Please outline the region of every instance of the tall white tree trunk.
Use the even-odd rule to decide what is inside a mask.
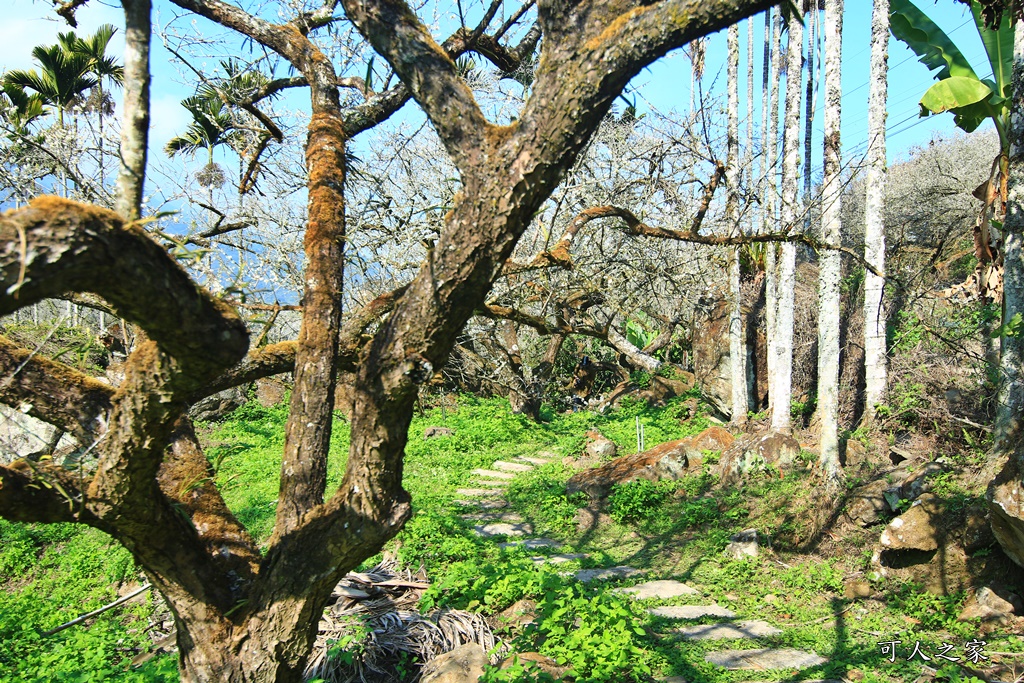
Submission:
[[[754,19],[751,17],[746,20],[747,38],[747,87],[745,135],[743,157],[743,176],[747,181],[746,186],[751,189],[756,181],[753,162],[753,123],[755,114],[754,97]],[[756,219],[754,215],[746,216],[746,203],[744,213],[746,219],[751,225],[750,233],[756,233],[753,224]]]
[[[780,232],[776,214],[778,185],[777,178],[779,106],[779,84],[781,77],[781,30],[782,22],[781,11],[775,10],[770,43],[771,81],[766,109],[767,131],[765,138],[765,170],[763,177],[762,204],[763,208],[762,225],[765,232]],[[766,364],[769,393],[769,409],[774,405],[776,316],[777,306],[777,247],[772,243],[767,243],[765,255],[766,283],[766,304],[765,308],[767,352]],[[766,17],[766,28],[770,17],[770,13]]]
[[[740,246],[730,247],[729,264],[729,290],[730,308],[729,323],[731,386],[731,422],[736,425],[745,422],[747,411],[746,351],[742,333],[740,270]],[[738,138],[738,77],[739,55],[739,29],[737,23],[728,28],[728,108],[726,177],[728,193],[726,207],[726,219],[731,235],[740,235],[739,214],[739,193],[740,165]]]
[[[838,428],[839,337],[840,331],[840,252],[826,249],[820,256],[819,269],[819,322],[817,407],[820,430],[820,462],[827,477],[833,481],[841,476],[839,457]],[[841,240],[841,99],[842,94],[841,79],[843,0],[825,0],[825,51],[824,170],[821,227],[822,240],[827,244],[840,244]]]
[[[791,232],[798,228],[798,180],[800,119],[803,34],[803,27],[798,17],[790,16],[788,20],[787,77],[783,148],[781,214],[781,223],[784,230]],[[773,395],[771,425],[774,430],[791,432],[791,395],[793,336],[793,312],[795,281],[795,245],[787,241],[779,248],[777,307],[775,318],[776,337],[775,350],[775,380],[772,390]]]
[[[817,31],[819,0],[810,0],[805,22],[809,28],[806,63],[807,76],[805,100],[803,177],[804,183],[803,188],[804,206],[809,206],[811,202],[812,179],[811,174],[813,121],[816,111],[815,85],[817,76],[815,58]],[[805,231],[810,229],[810,214],[808,211],[804,217]]]
[[[865,215],[865,261],[882,275],[867,270],[865,277],[865,419],[870,422],[874,419],[876,406],[886,399],[886,321],[882,303],[885,267],[884,197],[886,167],[886,142],[887,48],[889,28],[889,0],[875,0],[872,19],[869,108],[868,113],[868,140]]]
[[[1024,22],[1017,22],[1015,30],[1013,88],[1013,105],[1008,133],[1010,139],[1007,208],[1003,228],[1004,251],[1003,302],[1003,324],[1012,320],[1015,315],[1024,314],[1024,268],[1022,246],[1024,235]],[[1012,452],[1018,447],[1024,421],[1024,337],[1019,334],[1015,336],[1001,336],[1000,381],[994,431],[994,451],[999,454]]]

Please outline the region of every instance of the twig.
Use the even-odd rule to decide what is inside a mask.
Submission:
[[[44,637],[51,636],[70,627],[83,622],[88,619],[103,613],[126,602],[151,588],[151,584],[146,584],[133,592],[95,610],[80,616],[53,629],[40,633]]]

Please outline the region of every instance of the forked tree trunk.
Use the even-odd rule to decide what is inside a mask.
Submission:
[[[874,420],[877,405],[884,402],[886,393],[886,322],[883,304],[885,261],[884,200],[886,166],[886,142],[887,50],[889,27],[889,0],[875,0],[872,19],[870,86],[868,117],[868,139],[865,214],[865,261],[878,272],[865,271],[865,395],[864,418],[869,422]]]
[[[774,395],[771,414],[771,425],[774,430],[786,432],[791,430],[791,411],[795,273],[795,245],[786,241],[779,249],[777,293],[775,360],[775,379],[770,391]],[[797,194],[800,118],[803,34],[802,25],[798,17],[790,16],[788,20],[787,76],[783,143],[781,225],[786,231],[798,231],[798,198]]]
[[[673,2],[541,3],[529,52],[544,35],[532,96],[513,126],[489,123],[452,60],[468,49],[462,32],[441,48],[407,5],[397,0],[343,0],[345,14],[404,82],[390,97],[394,107],[339,109],[336,72],[307,34],[335,20],[332,6],[277,25],[228,3],[210,0],[173,0],[174,4],[249,37],[286,58],[308,82],[312,103],[306,150],[308,224],[304,243],[307,263],[301,339],[246,354],[249,340],[244,322],[229,306],[199,287],[162,247],[125,222],[139,219],[146,156],[149,0],[124,0],[127,23],[125,117],[116,213],[50,197],[0,217],[0,241],[13,246],[20,237],[39,258],[24,260],[16,249],[0,250],[0,315],[68,291],[94,291],[142,330],[125,366],[125,380],[115,389],[0,338],[0,368],[11,381],[0,384],[0,398],[95,444],[97,470],[86,480],[49,462],[0,464],[0,516],[19,522],[76,522],[102,529],[127,548],[171,606],[177,625],[183,682],[286,683],[300,682],[327,598],[339,579],[395,536],[412,513],[409,495],[402,486],[404,452],[418,388],[444,363],[465,324],[482,306],[522,235],[607,115],[615,98],[636,74],[670,50],[732,24],[767,6],[762,0],[708,0],[682,14]],[[464,187],[447,216],[433,257],[379,309],[372,303],[340,325],[344,228],[344,150],[349,136],[393,114],[411,96],[422,108],[460,174]],[[292,369],[297,373],[284,451],[275,530],[264,552],[225,505],[183,411],[215,383],[232,386]],[[324,473],[330,436],[334,372],[355,372],[350,448],[344,478],[326,499]],[[656,370],[658,361],[636,350],[637,362]],[[378,327],[367,342],[363,333],[376,322]]]
[[[819,274],[819,326],[818,357],[817,421],[820,426],[820,462],[827,477],[836,481],[841,475],[839,457],[838,424],[840,349],[840,280],[841,264],[840,251],[826,250],[820,255]],[[825,0],[825,51],[824,167],[821,228],[822,240],[827,244],[839,245],[841,241],[841,94],[841,79],[843,0]]]

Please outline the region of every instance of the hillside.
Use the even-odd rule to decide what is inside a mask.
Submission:
[[[864,463],[850,470],[847,494],[839,501],[821,500],[811,453],[804,452],[792,466],[753,468],[731,487],[717,484],[715,453],[705,451],[702,464],[676,481],[620,483],[603,503],[594,503],[583,493],[566,495],[565,481],[582,468],[598,467],[609,459],[585,454],[588,431],[605,435],[622,455],[636,452],[636,423],[643,423],[647,446],[698,434],[712,424],[702,410],[691,418],[686,397],[657,410],[632,401],[613,413],[546,413],[541,424],[510,413],[506,401],[453,396],[414,418],[404,480],[413,497],[414,516],[384,554],[431,585],[417,592],[422,613],[442,608],[479,613],[511,653],[539,652],[570,668],[577,681],[704,681],[841,679],[867,682],[1017,680],[1024,672],[1024,620],[1019,615],[985,620],[964,613],[978,587],[1022,594],[1019,575],[991,539],[967,553],[958,539],[925,562],[885,568],[871,559],[891,511],[864,528],[842,512],[854,506],[863,481],[892,481],[925,468],[928,453],[916,453],[899,469],[866,452]],[[173,654],[159,654],[136,669],[129,662],[167,642],[163,610],[149,593],[101,616],[47,638],[38,634],[136,588],[140,579],[126,552],[110,544],[99,532],[62,525],[46,527],[0,522],[0,642],[0,681],[174,681],[178,678]],[[220,423],[204,426],[203,437],[229,506],[261,539],[269,534],[273,518],[286,405],[264,408],[253,400]],[[704,659],[713,652],[782,648],[820,656],[806,668],[731,672]],[[977,464],[965,460],[951,464],[930,483],[931,494],[956,514],[981,501],[970,482]],[[330,649],[335,661],[357,663],[371,653],[368,629],[355,620]],[[748,629],[766,634],[755,639],[694,639],[693,626],[731,623],[733,619],[766,622]],[[680,582],[695,590],[667,598],[635,599],[615,589],[661,579]],[[725,552],[732,535],[749,528],[758,529],[758,556],[734,559]],[[336,417],[329,478],[341,476],[348,435],[346,420]],[[581,582],[573,575],[576,570],[625,566],[640,570],[626,577]],[[711,606],[709,614],[685,622],[648,612],[651,607]],[[418,661],[395,652],[390,660],[392,676],[367,680],[412,680]],[[514,666],[486,680],[535,680]],[[497,490],[481,512],[467,489]],[[539,541],[526,547],[498,545],[524,531]],[[964,649],[973,641],[984,641],[978,663],[970,662]],[[481,537],[474,529],[504,523],[497,536]],[[931,660],[907,661],[916,642]],[[892,657],[879,643],[901,641]],[[429,426],[452,431],[424,439]],[[363,564],[364,572],[383,559],[377,556]],[[955,566],[940,584],[934,577]],[[959,662],[934,657],[944,651]]]

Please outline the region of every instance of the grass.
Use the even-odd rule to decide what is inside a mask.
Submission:
[[[615,488],[599,525],[578,528],[578,511],[589,503],[583,495],[566,496],[564,484],[575,470],[558,460],[518,476],[507,488],[509,507],[534,525],[537,533],[564,542],[563,552],[587,553],[590,557],[554,567],[535,565],[525,551],[478,538],[461,518],[456,489],[470,484],[472,469],[544,450],[570,456],[582,450],[586,430],[596,428],[617,443],[621,454],[635,451],[635,419],[643,420],[648,446],[698,432],[709,425],[703,416],[681,423],[682,401],[656,411],[632,402],[610,415],[545,413],[548,420],[540,425],[509,413],[505,401],[460,397],[457,407],[413,417],[403,479],[413,498],[414,516],[388,548],[410,567],[424,566],[433,580],[420,607],[469,609],[495,614],[525,598],[537,602],[538,624],[502,633],[518,652],[539,651],[573,667],[579,682],[646,681],[653,676],[678,675],[706,683],[851,677],[858,670],[866,682],[889,683],[917,678],[924,663],[906,660],[909,650],[892,661],[880,650],[879,641],[919,642],[931,654],[948,642],[959,651],[978,634],[978,624],[956,621],[965,595],[935,596],[910,583],[878,583],[882,599],[853,601],[843,598],[843,578],[865,568],[859,540],[848,540],[831,560],[810,552],[813,477],[808,470],[764,471],[736,488],[721,489],[707,470],[676,482],[626,484]],[[0,681],[177,681],[173,656],[156,658],[137,671],[127,667],[137,648],[149,646],[142,629],[151,597],[45,640],[38,633],[113,599],[116,585],[136,580],[138,573],[127,553],[98,531],[63,525],[21,525],[0,521]],[[203,428],[208,453],[227,503],[262,543],[272,530],[287,403],[266,409],[252,402],[219,424]],[[609,566],[625,563],[648,571],[643,578],[676,578],[698,588],[702,594],[667,601],[676,604],[717,602],[744,617],[763,619],[783,629],[783,634],[762,643],[680,641],[672,631],[676,624],[647,614],[648,605],[613,593],[614,584],[581,585],[563,573],[581,566]],[[703,661],[709,650],[767,645],[813,650],[830,659],[824,666],[801,671],[729,673]],[[769,537],[775,551],[739,562],[722,554],[731,534],[753,526]],[[349,435],[347,421],[335,419],[329,468],[329,489],[343,474]],[[1024,639],[1007,635],[986,637],[989,650],[1024,651]],[[952,478],[940,480],[935,490],[965,505],[972,498]],[[517,668],[514,673],[488,672],[488,682],[540,680],[544,676]],[[448,426],[453,436],[424,439],[427,426]],[[959,680],[950,668],[945,680]]]

